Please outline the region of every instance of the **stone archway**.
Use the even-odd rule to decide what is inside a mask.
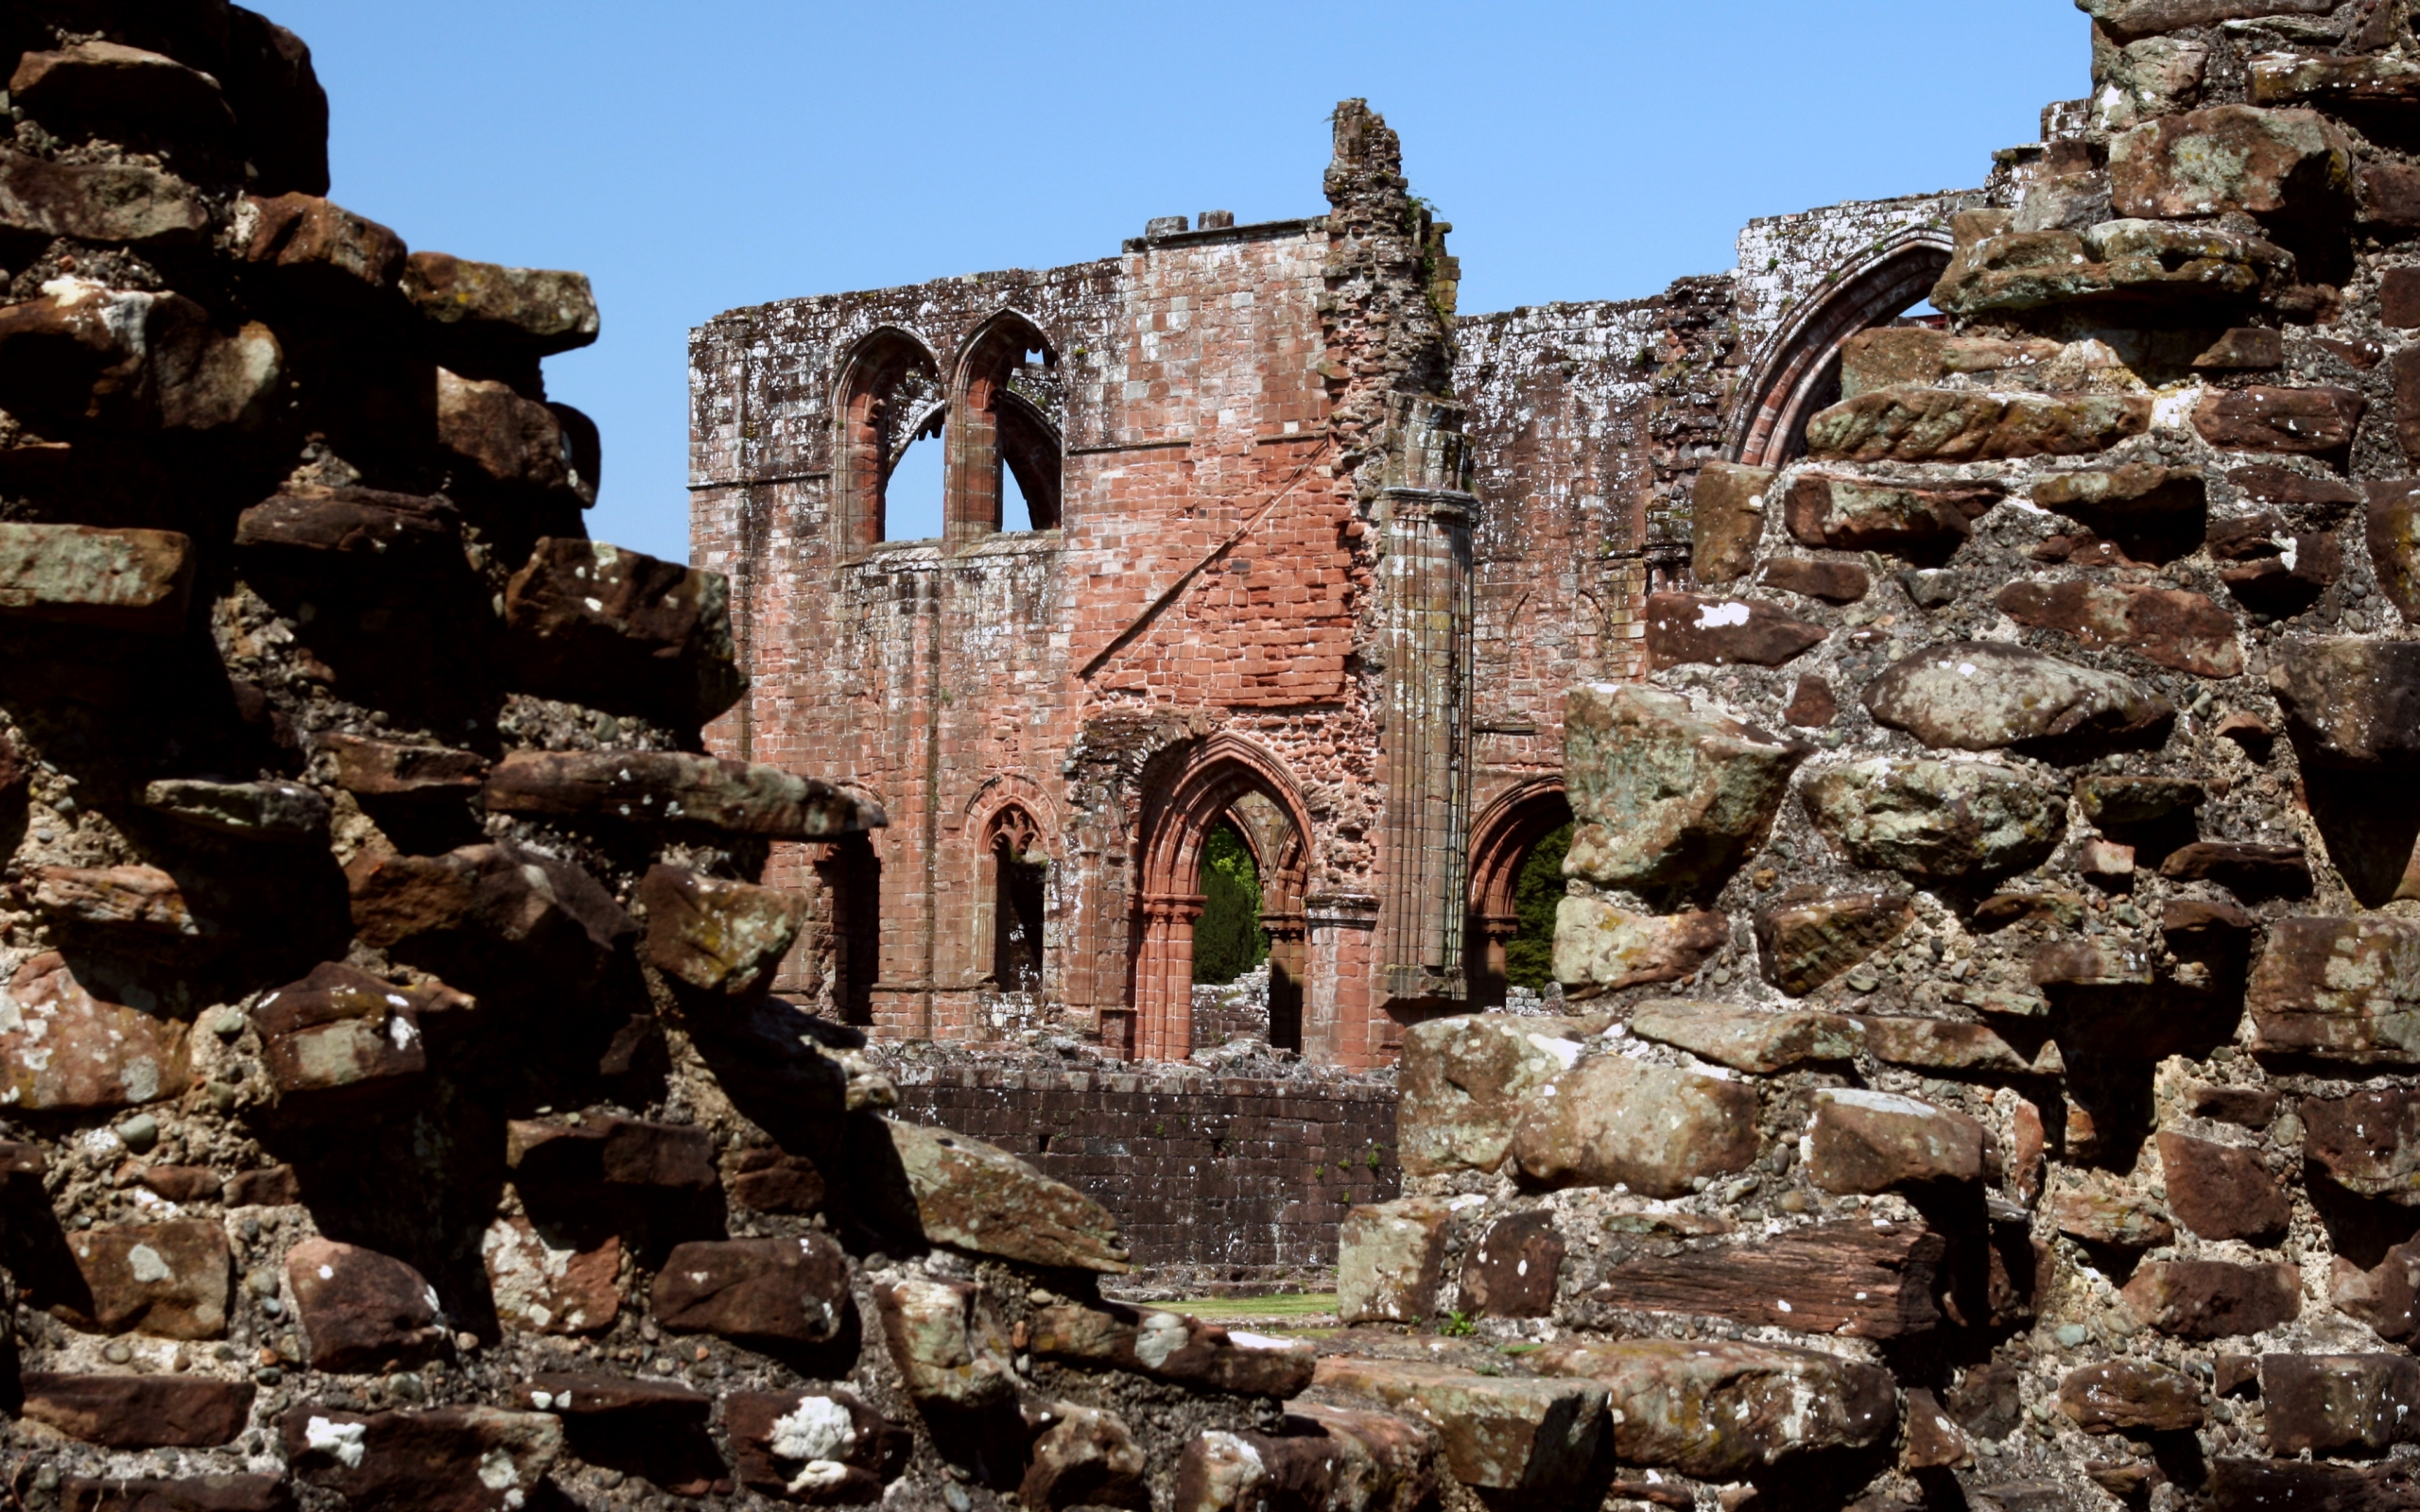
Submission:
[[[1753,365],[1727,433],[1724,458],[1753,466],[1779,468],[1804,453],[1807,419],[1838,399],[1840,349],[1852,335],[1893,318],[1925,299],[1948,266],[1953,243],[1947,231],[1922,227],[1891,239],[1834,278],[1824,290],[1803,306],[1773,335]]]
[[[1469,937],[1484,945],[1466,954],[1471,1008],[1499,1007],[1507,999],[1506,945],[1519,928],[1514,893],[1521,870],[1540,842],[1573,818],[1562,779],[1539,778],[1512,786],[1491,801],[1474,822],[1470,868]]]
[[[1264,895],[1263,925],[1271,934],[1272,978],[1284,947],[1288,976],[1299,993],[1303,959],[1301,919],[1310,830],[1306,807],[1289,773],[1274,755],[1240,737],[1219,734],[1190,748],[1146,787],[1131,1000],[1135,1017],[1132,1054],[1137,1059],[1182,1060],[1192,1050],[1193,928],[1205,902],[1198,889],[1202,849],[1210,831],[1233,815],[1261,868]]]

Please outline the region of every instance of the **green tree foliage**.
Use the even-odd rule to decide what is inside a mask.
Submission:
[[[1253,970],[1268,954],[1269,939],[1260,927],[1261,892],[1252,854],[1231,825],[1221,824],[1206,837],[1199,885],[1207,903],[1194,929],[1193,981],[1205,985],[1223,985]]]
[[[1556,907],[1565,891],[1562,868],[1573,833],[1573,826],[1568,822],[1543,839],[1523,864],[1515,884],[1514,900],[1520,929],[1506,944],[1506,977],[1509,985],[1542,990],[1553,980],[1552,951]]]

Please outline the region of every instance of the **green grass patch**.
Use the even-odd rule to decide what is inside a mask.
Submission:
[[[1256,1297],[1222,1297],[1187,1299],[1161,1304],[1140,1304],[1190,1314],[1207,1321],[1223,1322],[1232,1319],[1276,1319],[1333,1315],[1337,1309],[1337,1293],[1310,1294],[1288,1293]]]

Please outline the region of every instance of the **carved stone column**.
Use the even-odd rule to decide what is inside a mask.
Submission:
[[[1194,925],[1206,907],[1207,898],[1196,893],[1148,896],[1144,901],[1145,938],[1135,980],[1136,1031],[1132,1057],[1150,1060],[1181,1060],[1189,1056],[1192,1044],[1191,1001]]]

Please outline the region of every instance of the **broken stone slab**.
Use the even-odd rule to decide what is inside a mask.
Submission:
[[[2119,1293],[2131,1314],[2145,1326],[2184,1338],[2204,1340],[2262,1332],[2300,1315],[2301,1272],[2290,1264],[2242,1265],[2225,1262],[2184,1260],[2146,1262]]]
[[[441,1036],[476,1010],[467,998],[441,986],[399,987],[340,963],[323,963],[305,978],[270,992],[249,1014],[262,1040],[264,1060],[284,1112],[354,1114],[397,1103],[418,1091],[428,1067],[427,1031],[442,1023]]]
[[[0,306],[0,397],[13,415],[62,434],[88,428],[117,433],[172,430],[207,431],[228,426],[256,428],[266,418],[284,373],[284,351],[270,328],[255,320],[225,333],[199,303],[174,293],[118,288],[86,278],[51,279],[40,297]]]
[[[325,798],[302,783],[273,780],[239,783],[176,778],[150,782],[144,788],[143,805],[191,827],[245,840],[291,845],[325,845],[332,813]]]
[[[1508,1153],[1519,1110],[1536,1090],[1574,1064],[1583,1050],[1582,1041],[1602,1029],[1608,1021],[1600,1018],[1534,1018],[1495,1014],[1469,1014],[1425,1021],[1407,1029],[1400,1065],[1401,1098],[1397,1116],[1398,1158],[1408,1175],[1427,1176],[1453,1170],[1496,1170]]]
[[[36,868],[35,905],[57,922],[102,930],[118,930],[180,939],[196,939],[217,933],[215,924],[196,917],[176,877],[161,868],[142,864],[89,868],[51,867]]]
[[[2173,1224],[2158,1203],[2122,1179],[2105,1172],[2086,1171],[2078,1185],[2059,1185],[2048,1194],[2043,1205],[2060,1233],[2094,1244],[2131,1249],[2146,1249],[2170,1242],[2174,1236]]]
[[[223,139],[232,135],[236,122],[216,77],[157,52],[108,41],[77,42],[55,50],[25,52],[7,85],[12,101],[41,120],[67,119]]]
[[[2323,1508],[2332,1512],[2395,1512],[2420,1503],[2420,1483],[2402,1461],[2361,1468],[2294,1460],[2270,1460],[2223,1457],[2213,1460],[2205,1493],[2211,1512],[2274,1512],[2281,1508]]]
[[[1029,1264],[1122,1275],[1131,1267],[1115,1221],[1098,1203],[994,1146],[950,1130],[884,1119],[880,1121],[912,1194],[924,1237],[931,1242]]]
[[[2315,111],[2221,105],[2144,123],[2111,139],[2109,164],[2115,206],[2121,215],[2158,219],[2242,212],[2281,221],[2340,218],[2349,215],[2353,191],[2353,157],[2349,142],[2335,126]]]
[[[1518,1490],[1533,1496],[1557,1496],[1577,1488],[1597,1453],[1607,1416],[1607,1393],[1600,1384],[1573,1379],[1531,1379],[1471,1374],[1443,1366],[1339,1356],[1321,1358],[1315,1383],[1329,1390],[1363,1397],[1428,1425],[1438,1433],[1448,1472],[1462,1485],[1492,1490]]]
[[[1697,1181],[1747,1169],[1760,1152],[1755,1090],[1739,1082],[1667,1068],[1616,1053],[1585,1056],[1569,1071],[1545,1084],[1526,1108],[1513,1138],[1512,1156],[1525,1177],[1546,1185],[1623,1187],[1647,1196],[1664,1198],[1687,1194]]]
[[[723,576],[587,540],[549,538],[538,541],[527,563],[513,576],[505,593],[506,655],[517,680],[534,692],[628,712],[648,713],[676,723],[703,724],[735,703],[748,683],[732,637],[727,582]]]
[[[246,260],[272,271],[279,292],[311,302],[357,309],[372,308],[392,298],[407,254],[404,240],[389,229],[310,194],[291,193],[268,198],[247,197],[238,209],[236,226]]]
[[[539,1492],[548,1471],[564,1456],[562,1421],[552,1414],[514,1412],[481,1405],[367,1414],[303,1400],[287,1409],[278,1420],[285,1455],[298,1479],[342,1497],[354,1508],[412,1508],[416,1512],[513,1512]]]
[[[556,986],[593,984],[625,943],[637,934],[637,926],[593,877],[573,863],[511,845],[478,845],[434,856],[398,856],[364,850],[347,868],[353,922],[362,940],[398,959],[484,990],[537,976]]]
[[[2109,468],[2091,468],[2056,472],[2035,484],[2031,494],[2033,503],[2045,509],[2096,519],[2135,519],[2149,516],[2195,513],[2206,508],[2206,478],[2200,469],[2144,463],[2130,463]]]
[[[1944,312],[1966,317],[2066,306],[2241,306],[2290,274],[2292,255],[2266,239],[2199,225],[2187,226],[2136,217],[2100,219],[2083,228],[2015,227],[1962,243],[1930,296]],[[2104,175],[2078,175],[2064,186],[2042,180],[2051,205],[2063,197],[2083,214],[2104,215],[2110,203]],[[2090,446],[2072,446],[2066,453],[2099,450]]]
[[[309,1342],[309,1358],[314,1369],[348,1372],[376,1370],[388,1360],[416,1363],[440,1356],[448,1344],[448,1332],[434,1289],[420,1272],[403,1261],[366,1248],[316,1238],[299,1243],[286,1252],[285,1266],[298,1316]]]
[[[2205,1419],[2201,1390],[2192,1378],[2160,1364],[2138,1360],[2122,1360],[2078,1367],[2062,1377],[2057,1400],[2061,1411],[2086,1433],[2097,1435],[2183,1432],[2200,1427]]]
[[[1879,1061],[1927,1070],[2015,1074],[2056,1074],[2061,1067],[2054,1042],[2047,1044],[2035,1058],[2029,1060],[1998,1032],[1984,1024],[1919,1018],[1891,1017],[1860,1017],[1854,1020],[1866,1049]]]
[[[1172,1512],[1261,1512],[1265,1509],[1300,1509],[1304,1512],[1412,1512],[1434,1503],[1437,1496],[1437,1435],[1427,1427],[1396,1415],[1299,1401],[1290,1404],[1278,1435],[1207,1430],[1187,1443],[1176,1469]]]
[[[2082,7],[2116,43],[2128,44],[2148,37],[2241,19],[2275,16],[2324,16],[2336,8],[2322,0],[2089,0]]]
[[[1863,1219],[1806,1225],[1745,1241],[1709,1244],[1667,1255],[1647,1255],[1617,1262],[1605,1270],[1601,1282],[1581,1297],[1568,1321],[1585,1328],[1618,1329],[1623,1313],[1724,1317],[1750,1325],[1850,1337],[1890,1338],[1928,1330],[1940,1320],[1933,1286],[1945,1248],[1944,1238],[1919,1224]]]
[[[2406,1354],[2322,1354],[2269,1353],[2260,1357],[2259,1381],[2269,1449],[2280,1454],[2379,1452],[2420,1438],[2420,1362]]]
[[[2085,821],[2101,828],[2148,825],[2196,810],[2204,802],[2209,793],[2203,782],[2187,779],[2120,775],[2089,775],[2077,778],[2074,791]]]
[[[660,865],[650,868],[634,895],[647,919],[642,958],[665,973],[705,990],[739,995],[754,990],[768,979],[795,942],[805,915],[806,900],[803,895],[705,875],[681,868]]]
[[[1886,326],[1866,330],[1849,337],[1841,348],[1841,398],[1854,399],[1865,393],[1898,386],[1930,386],[1955,374],[1978,374],[2033,369],[2057,357],[2065,348],[2058,341],[2041,338],[2008,339],[1955,335],[1946,331],[1919,326]]]
[[[1754,928],[1765,978],[1790,996],[1805,996],[1855,968],[1904,931],[1913,919],[1912,905],[1906,894],[1853,891],[1802,899],[1790,895],[1755,914]]]
[[[123,244],[141,249],[184,246],[199,242],[209,232],[209,210],[193,188],[170,174],[129,163],[66,164],[13,151],[0,151],[0,234],[48,241],[61,236],[90,242]]]
[[[193,571],[191,540],[180,532],[149,529],[108,529],[86,525],[0,523],[0,621],[18,619],[155,634],[175,632],[184,622]]]
[[[1431,1315],[1443,1276],[1443,1258],[1454,1209],[1443,1199],[1417,1196],[1350,1208],[1339,1228],[1339,1316],[1343,1323],[1417,1321]]]
[[[185,1025],[93,996],[61,953],[39,953],[18,968],[0,1005],[0,1108],[22,1112],[101,1112],[182,1095],[191,1082]]]
[[[506,1161],[522,1190],[596,1195],[601,1188],[674,1193],[711,1191],[718,1184],[711,1132],[700,1127],[591,1114],[573,1122],[528,1120],[507,1124]]]
[[[482,802],[491,812],[560,817],[614,818],[638,823],[684,823],[772,839],[831,839],[862,833],[887,823],[880,809],[828,784],[766,765],[680,751],[514,751],[494,765],[482,791]]]
[[[806,1230],[794,1237],[688,1243],[674,1246],[650,1288],[649,1303],[654,1318],[662,1327],[680,1332],[708,1332],[745,1343],[820,1344],[833,1339],[842,1327],[844,1310],[850,1306],[848,1261],[838,1246],[819,1231]]]
[[[2147,986],[2157,979],[2152,953],[2140,947],[2110,941],[2104,937],[2048,940],[2035,952],[2029,965],[2029,978],[2036,987],[2093,987]]]
[[[2420,480],[2368,483],[2364,513],[2365,534],[2379,589],[2394,606],[2406,626],[2420,623]]]
[[[888,1348],[908,1396],[921,1405],[940,1404],[963,1411],[994,1408],[1013,1402],[1023,1387],[1004,1356],[1009,1343],[998,1332],[975,1284],[937,1281],[910,1275],[894,1281],[877,1281],[871,1287]]]
[[[2406,1343],[2420,1332],[2420,1244],[2407,1243],[2391,1247],[2375,1267],[2365,1270],[2341,1255],[2333,1261],[2330,1299],[2338,1311],[2363,1323],[2389,1342]]]
[[[1649,595],[1645,612],[1645,637],[1651,666],[1658,670],[1687,664],[1779,666],[1815,647],[1829,635],[1824,627],[1793,618],[1776,606],[1761,600],[1725,598],[1695,593],[1661,593]]]
[[[225,1231],[216,1219],[176,1219],[155,1224],[99,1225],[75,1233],[66,1242],[91,1299],[90,1311],[63,1304],[53,1309],[74,1325],[111,1333],[132,1332],[168,1339],[198,1340],[222,1337],[226,1329],[231,1254]]]
[[[332,759],[337,785],[358,796],[379,798],[468,797],[482,786],[491,764],[475,753],[440,747],[412,745],[338,733],[322,733],[313,737],[313,746]]]
[[[2407,1063],[2420,1058],[2420,923],[2366,914],[2359,917],[2290,917],[2274,921],[2247,988],[2246,1005],[2256,1033],[2255,1047],[2265,1052],[2301,1054],[2358,1063]]]
[[[600,331],[597,307],[587,276],[577,272],[511,267],[425,251],[410,254],[401,271],[399,287],[426,326],[441,335],[441,349],[509,360],[544,357],[594,344]]]
[[[1658,1000],[1638,1005],[1627,1023],[1632,1036],[1677,1046],[1706,1061],[1740,1071],[1766,1075],[1802,1064],[1852,1059],[1864,1045],[1864,1037],[1857,1022],[1835,1014],[1808,1012],[1771,1012],[1686,1000]]]
[[[445,499],[364,489],[289,485],[268,499],[246,508],[238,518],[235,541],[240,546],[399,563],[461,565],[461,522],[458,510]]]
[[[2368,402],[2358,391],[2337,387],[2255,387],[2209,391],[2193,411],[2194,427],[2211,445],[2231,450],[2273,452],[2293,455],[2327,455],[2349,447]]]
[[[2407,106],[2420,101],[2420,64],[2403,56],[2336,57],[2273,53],[2253,57],[2245,66],[2251,101],[2256,107],[2312,103],[2329,107],[2394,105]]]
[[[255,1388],[249,1383],[176,1376],[27,1372],[21,1377],[22,1416],[86,1442],[115,1449],[205,1448],[231,1443],[246,1427]]]
[[[2063,631],[2089,649],[2129,649],[2162,666],[2211,679],[2240,676],[2244,663],[2235,615],[2204,595],[2186,591],[2068,581],[2049,582],[2035,580],[2009,585],[1995,600],[1999,610],[2021,626]]]
[[[703,1425],[712,1414],[715,1399],[681,1382],[577,1373],[549,1372],[538,1374],[511,1388],[516,1403],[527,1410],[549,1412],[567,1418],[605,1420],[637,1429],[658,1429],[683,1424]]]
[[[1828,1089],[1819,1091],[1808,1136],[1809,1177],[1819,1189],[1836,1193],[1878,1193],[1898,1188],[1980,1182],[1983,1172],[1984,1130],[1967,1115],[1898,1094],[1855,1089]]]
[[[1973,524],[2004,496],[2004,490],[1994,484],[1911,487],[1809,472],[1797,475],[1785,494],[1785,523],[1790,536],[1804,545],[1841,551],[1883,551],[1927,560],[1945,558],[1972,535]]]
[[[1472,1314],[1504,1317],[1546,1317],[1553,1315],[1567,1246],[1556,1228],[1550,1210],[1513,1213],[1491,1223],[1466,1245],[1459,1292],[1461,1310]]]
[[[2303,1152],[2307,1160],[2336,1185],[2362,1196],[2388,1200],[2405,1206],[2420,1206],[2420,1100],[2402,1088],[2359,1091],[2337,1097],[2316,1096],[2303,1098],[2298,1110],[2305,1128]]]
[[[1577,686],[1568,696],[1565,717],[1565,782],[1576,821],[1564,872],[1606,886],[1640,891],[1717,889],[1763,841],[1794,771],[1810,750],[1722,714],[1697,712],[1681,696],[1626,683]]]
[[[1679,980],[1694,974],[1705,961],[1729,943],[1729,919],[1722,913],[1703,910],[1668,916],[1639,914],[1599,898],[1564,897],[1557,905],[1552,964],[1557,980],[1568,987],[1591,987],[1605,990]]]
[[[185,1478],[63,1476],[60,1482],[58,1504],[62,1512],[294,1512],[296,1503],[283,1474],[209,1473]]]
[[[624,1250],[618,1236],[610,1235],[583,1249],[568,1235],[554,1243],[527,1218],[498,1218],[482,1236],[481,1253],[499,1323],[510,1332],[565,1335],[589,1333],[614,1325],[625,1298],[619,1276]]]
[[[1056,1401],[1031,1409],[1030,1417],[1044,1427],[1033,1442],[1018,1489],[1020,1505],[1054,1512],[1080,1506],[1118,1506],[1148,1512],[1151,1503],[1145,1478],[1150,1462],[1123,1420],[1111,1411],[1066,1401]]]
[[[1297,1395],[1311,1383],[1315,1355],[1308,1344],[1230,1331],[1178,1313],[1104,1302],[1097,1306],[1067,1304],[1040,1308],[1029,1321],[1028,1348],[1034,1354],[1068,1363],[1128,1370],[1198,1389],[1285,1400]]]
[[[817,1503],[871,1501],[903,1469],[912,1440],[908,1433],[850,1391],[838,1388],[819,1391],[734,1392],[723,1398],[724,1426],[741,1485],[774,1496]]]
[[[2173,850],[2158,868],[2162,876],[2175,881],[2212,881],[2245,898],[2308,897],[2314,885],[2307,853],[2300,846],[2268,846],[2223,842],[2195,842]]]
[[[1880,1366],[1806,1349],[1720,1340],[1572,1338],[1547,1345],[1525,1362],[1543,1373],[1594,1381],[1608,1390],[1615,1454],[1626,1466],[1654,1467],[1709,1482],[1735,1481],[1806,1454],[1830,1450],[1868,1448],[1888,1438],[1898,1427],[1894,1379]]]
[[[723,1163],[723,1185],[729,1196],[741,1205],[761,1211],[810,1215],[823,1209],[828,1186],[814,1160],[775,1148],[754,1146],[733,1152]]]
[[[1909,732],[1928,747],[1980,751],[2056,740],[2121,737],[2147,731],[2173,716],[2173,705],[2121,675],[2070,663],[2036,651],[1995,642],[1959,642],[1910,655],[1870,683],[1860,697],[1878,723]]]
[[[1868,463],[1885,461],[1950,463],[2098,453],[2151,429],[2153,402],[2146,396],[2090,394],[2062,396],[1898,387],[1869,393],[1820,412],[1807,421],[1809,455],[1819,460]]]
[[[1767,560],[1758,580],[1761,585],[1817,598],[1835,605],[1854,603],[1864,598],[1871,590],[1872,579],[1867,568],[1852,562],[1797,558],[1777,558]]]
[[[1700,470],[1692,490],[1692,570],[1699,582],[1713,585],[1735,581],[1752,570],[1764,524],[1764,495],[1777,474],[1773,470],[1711,460]]]
[[[2272,646],[2270,682],[2287,714],[2289,728],[2306,760],[2318,765],[2364,770],[2406,770],[2420,766],[2420,642],[2347,639],[2289,640]]]
[[[525,397],[502,381],[470,379],[440,367],[437,370],[436,409],[438,445],[457,463],[456,487],[486,488],[526,494],[563,493],[577,499],[583,507],[594,503],[597,480],[580,473],[575,439],[553,406]]]
[[[2006,874],[2029,869],[2049,856],[2065,831],[2065,797],[2014,769],[1993,763],[1876,758],[1819,771],[1802,787],[1803,800],[1817,829],[1858,868],[1893,870],[1916,879],[1942,880]]]

